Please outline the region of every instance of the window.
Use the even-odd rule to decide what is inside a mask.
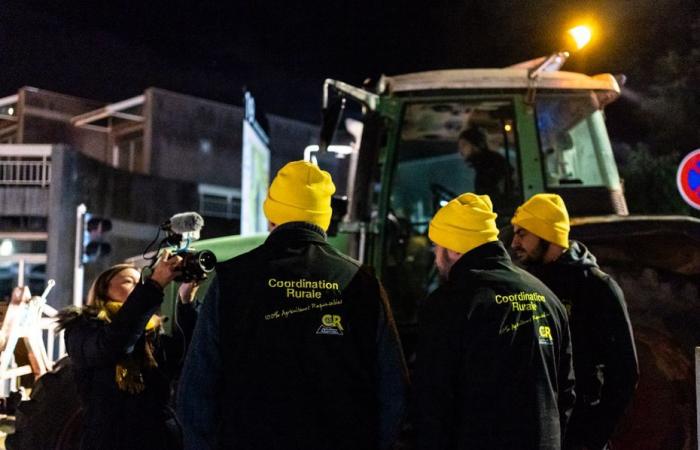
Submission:
[[[407,105],[399,139],[389,201],[389,208],[385,231],[385,264],[383,270],[384,283],[394,302],[394,310],[398,323],[415,323],[418,304],[438,282],[433,266],[432,250],[427,234],[429,222],[438,209],[450,200],[466,192],[489,195],[499,217],[498,222],[501,226],[508,221],[514,209],[522,200],[522,191],[519,173],[519,154],[516,137],[517,129],[512,101],[484,99],[447,102],[421,102]]]
[[[407,106],[404,123],[398,148],[397,162],[391,194],[392,211],[398,217],[409,222],[415,234],[425,232],[429,221],[442,204],[465,192],[490,195],[495,211],[509,217],[522,197],[518,167],[519,163],[513,107],[509,101],[484,100],[475,102],[429,103],[415,103]]]
[[[596,98],[589,92],[582,93],[552,94],[539,93],[536,106],[538,129],[547,186],[555,188],[569,185],[604,186],[605,184],[595,146],[597,142],[595,122],[603,120],[602,113],[598,110]]]
[[[12,290],[19,285],[29,286],[32,295],[41,295],[46,283],[46,233],[6,233],[0,236],[0,302],[9,300]]]
[[[216,217],[226,219],[240,219],[241,201],[241,194],[239,189],[204,184],[200,184],[198,188],[199,194],[199,210],[202,215],[206,217]]]
[[[142,130],[114,136],[113,155],[113,166],[117,168],[133,172],[144,172],[143,137]]]

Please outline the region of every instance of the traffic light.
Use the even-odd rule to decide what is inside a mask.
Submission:
[[[110,253],[111,249],[111,245],[105,240],[105,234],[111,230],[112,226],[111,220],[99,217],[95,217],[86,212],[83,219],[83,234],[82,263],[84,264],[92,262],[101,257]]]

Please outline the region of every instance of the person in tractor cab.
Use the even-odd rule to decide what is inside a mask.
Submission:
[[[566,436],[566,449],[605,449],[616,426],[633,396],[638,378],[638,364],[632,329],[623,293],[617,283],[597,266],[596,259],[583,244],[568,238],[570,227],[568,213],[561,197],[555,194],[537,194],[518,208],[512,220],[514,235],[511,247],[516,259],[554,291],[566,307],[571,327],[576,384],[577,400]]]
[[[500,153],[489,149],[486,132],[480,127],[472,125],[460,133],[457,141],[459,153],[467,164],[473,168],[475,173],[474,188],[474,193],[482,195],[488,195],[499,209],[507,200],[510,194],[511,181],[511,168],[507,161]]]
[[[498,236],[495,214],[489,196],[466,193],[450,201],[436,213],[429,225],[429,237],[434,244],[435,263],[444,283],[429,295],[421,311],[419,323],[419,338],[414,376],[415,401],[414,406],[417,448],[423,450],[457,449],[482,450],[557,450],[561,448],[564,430],[575,398],[573,391],[574,380],[568,324],[564,307],[549,289],[532,275],[514,265]]]
[[[335,250],[327,241],[326,234],[331,218],[331,197],[335,190],[330,174],[303,160],[287,163],[278,173],[271,184],[263,209],[272,231],[263,244],[250,252],[217,264],[215,276],[205,298],[181,379],[178,410],[185,433],[185,446],[189,449],[388,449],[397,435],[403,414],[408,380],[398,335],[384,291],[378,280],[357,262]]]

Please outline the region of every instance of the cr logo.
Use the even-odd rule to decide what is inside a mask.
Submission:
[[[552,340],[550,339],[552,339],[550,327],[546,326],[540,326],[539,329],[539,335],[544,339]]]
[[[343,331],[343,328],[341,324],[341,316],[337,315],[333,315],[327,314],[323,316],[322,317],[322,323],[324,326],[336,328],[341,331]]]

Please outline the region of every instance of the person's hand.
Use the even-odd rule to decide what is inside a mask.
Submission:
[[[15,304],[28,303],[31,297],[31,294],[29,288],[25,286],[17,286],[12,291],[10,303]]]
[[[164,250],[155,266],[152,274],[150,278],[157,283],[163,288],[181,274],[181,268],[182,258],[176,255],[172,255],[170,250]]]
[[[193,302],[196,296],[197,290],[199,289],[199,285],[197,281],[192,281],[194,282],[182,283],[179,288],[178,291],[180,301],[184,304],[188,304]]]

